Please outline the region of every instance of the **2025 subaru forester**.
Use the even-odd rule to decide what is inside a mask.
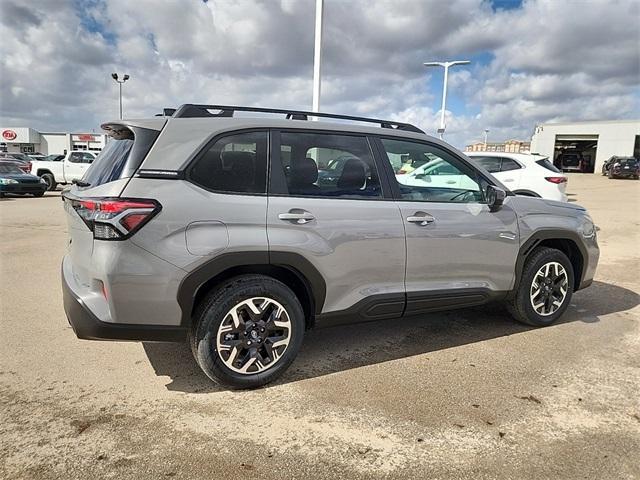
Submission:
[[[572,204],[515,196],[487,172],[446,143],[426,135],[413,125],[384,120],[317,113],[244,107],[187,104],[151,119],[115,121],[102,125],[112,138],[82,180],[63,193],[70,237],[69,250],[61,265],[65,312],[77,336],[83,339],[189,341],[197,363],[212,380],[233,388],[260,387],[282,375],[298,353],[306,329],[345,322],[392,319],[504,300],[516,320],[535,326],[552,325],[567,309],[573,292],[591,284],[599,255],[594,224],[584,208]],[[446,179],[439,179],[437,172],[409,185],[403,183],[393,167],[411,161],[424,163],[436,159],[448,165]],[[318,172],[340,157],[340,171],[318,183]],[[309,121],[313,116],[338,122]]]

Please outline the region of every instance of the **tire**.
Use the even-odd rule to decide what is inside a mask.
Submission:
[[[42,179],[44,179],[47,185],[47,190],[52,191],[53,191],[57,188],[57,184],[53,175],[49,173],[46,173],[41,176]]]
[[[574,275],[572,264],[566,255],[562,252],[553,248],[539,247],[532,252],[525,262],[518,288],[513,299],[507,303],[507,308],[515,320],[532,326],[541,327],[553,324],[566,310],[570,303],[573,291]],[[546,265],[550,265],[550,276],[554,276],[559,272],[557,280],[553,280],[548,284],[542,283],[540,296],[531,297],[535,288],[533,284],[535,279],[539,282],[547,280],[539,276],[540,271],[544,269]],[[545,287],[549,287],[552,293],[550,302],[545,304],[537,311],[534,307],[534,302],[538,305],[545,297]],[[555,264],[559,264],[562,268],[555,269]],[[560,305],[551,302],[560,301]],[[564,286],[564,294],[562,294],[562,286]],[[558,300],[562,295],[562,301]],[[564,278],[562,274],[564,270]]]
[[[196,309],[190,336],[191,349],[197,363],[207,376],[216,383],[235,389],[257,388],[270,382],[282,375],[296,357],[302,343],[305,327],[305,318],[301,304],[293,292],[283,283],[270,277],[262,275],[242,275],[228,280],[209,293]],[[249,315],[250,303],[259,310],[266,304],[262,312]],[[280,329],[275,324],[275,315],[282,311],[280,307],[285,310],[278,318],[278,324],[289,325]],[[271,345],[281,343],[286,336],[289,343],[272,349]],[[241,320],[236,328],[232,309]],[[248,368],[244,373],[235,369]],[[229,347],[226,342],[238,345]],[[252,356],[257,358],[251,363]]]
[[[43,197],[45,193],[45,191],[41,191],[43,192],[39,192],[34,194],[33,193],[34,197]]]

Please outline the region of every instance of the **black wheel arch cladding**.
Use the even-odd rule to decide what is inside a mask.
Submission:
[[[183,279],[178,289],[177,299],[182,312],[181,325],[186,327],[191,324],[193,311],[198,302],[206,292],[221,282],[233,276],[250,273],[272,276],[292,289],[306,308],[305,312],[311,319],[321,312],[324,304],[326,293],[326,283],[319,271],[305,258],[299,254],[287,252],[262,251],[232,252],[220,255],[202,264]]]

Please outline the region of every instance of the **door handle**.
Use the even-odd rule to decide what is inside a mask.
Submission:
[[[507,178],[509,179],[504,179],[504,182],[512,182],[515,180],[512,178]]]
[[[446,181],[446,184],[453,184],[458,183],[454,180],[450,180]]]
[[[304,210],[298,209],[293,209],[286,213],[282,213],[278,215],[278,219],[286,221],[291,221],[298,224],[305,224],[315,219],[314,215]]]
[[[425,226],[435,222],[435,218],[431,215],[425,212],[418,211],[412,216],[407,217],[407,222],[419,224],[417,225],[421,226]]]

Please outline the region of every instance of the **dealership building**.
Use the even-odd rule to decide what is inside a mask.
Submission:
[[[555,164],[561,155],[576,153],[583,159],[585,173],[600,173],[603,162],[613,156],[634,156],[640,160],[640,120],[616,120],[614,121],[598,121],[563,123],[549,123],[536,126],[531,142],[530,152],[541,154],[553,159]]]
[[[10,152],[32,153],[39,152],[43,154],[62,154],[66,151],[77,150],[101,151],[106,142],[106,135],[93,133],[79,133],[41,132],[29,127],[0,127],[0,144],[3,150]]]

